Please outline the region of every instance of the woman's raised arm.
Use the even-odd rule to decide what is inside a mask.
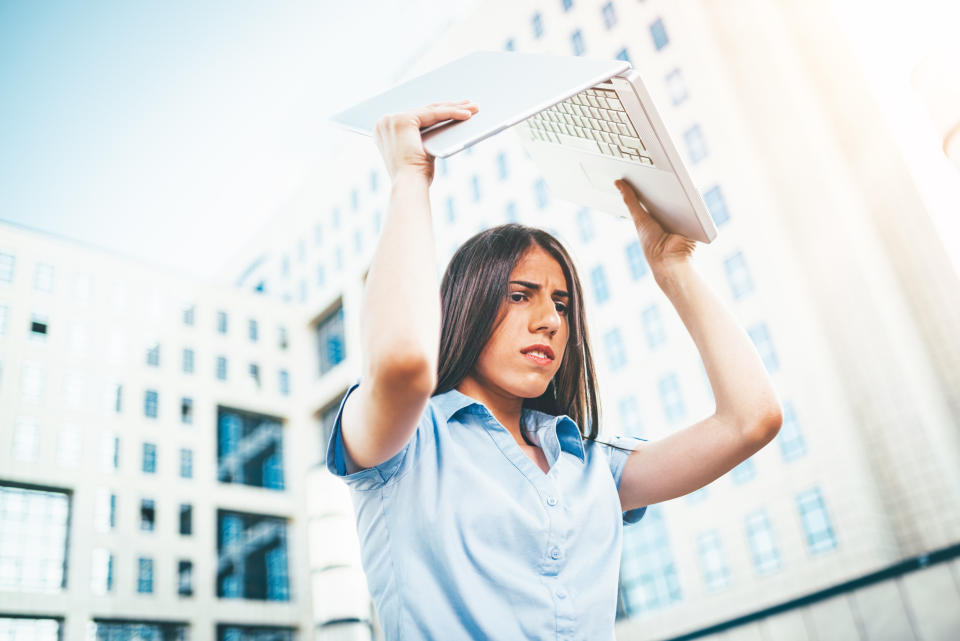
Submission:
[[[433,177],[434,159],[423,150],[420,129],[447,119],[465,120],[478,110],[468,100],[457,103],[438,103],[413,111],[385,116],[375,126],[375,140],[393,182],[387,212],[365,284],[362,303],[361,328],[363,381],[344,406],[341,427],[347,452],[359,467],[371,467],[389,459],[406,444],[413,432],[436,383],[441,315],[432,222],[428,190]]]

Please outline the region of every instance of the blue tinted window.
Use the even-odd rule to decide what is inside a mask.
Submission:
[[[574,55],[578,56],[583,54],[585,50],[582,34],[580,30],[575,30],[571,36],[571,44]]]
[[[709,189],[704,194],[704,201],[713,220],[718,226],[729,220],[729,215],[727,207],[719,185],[715,185]]]
[[[448,162],[446,158],[442,158],[437,162],[441,177],[442,176],[446,176],[448,173]]]
[[[251,342],[258,342],[258,324],[257,320],[253,319],[248,319],[248,337]]]
[[[660,505],[650,505],[640,522],[624,528],[621,567],[621,593],[626,613],[630,617],[664,608],[683,599],[678,572],[670,544],[670,537]]]
[[[316,245],[322,245],[324,236],[323,231],[323,227],[322,223],[317,223],[314,227],[314,236]]]
[[[160,348],[159,344],[154,344],[148,347],[147,353],[147,357],[146,362],[148,366],[159,367],[160,352]]]
[[[340,228],[341,216],[340,208],[336,207],[331,212],[331,219],[332,225],[335,230]]]
[[[359,189],[353,189],[350,196],[351,204],[351,208],[356,212],[359,208]]]
[[[505,41],[504,45],[504,49],[508,51],[514,51],[515,49],[515,44],[513,39],[511,38],[510,38]]]
[[[736,253],[725,260],[724,265],[727,278],[731,291],[732,297],[736,300],[741,299],[753,291],[753,285],[751,276],[746,264],[742,250]]]
[[[216,378],[220,380],[227,380],[227,358],[219,355],[216,359]]]
[[[274,517],[218,511],[218,542],[217,551],[221,570],[218,577],[217,596],[225,598],[238,598],[268,601],[286,601],[290,600],[288,570],[287,543],[289,539],[286,520]],[[241,641],[241,637],[229,635],[223,641]],[[270,633],[269,639],[281,639],[277,635]],[[267,639],[257,634],[257,639]],[[237,545],[242,540],[244,545]]]
[[[545,208],[549,201],[549,197],[545,180],[541,178],[538,178],[535,184],[536,201],[539,208]]]
[[[765,511],[761,509],[748,515],[745,520],[747,536],[757,574],[763,575],[775,572],[780,566],[780,555],[773,530]]]
[[[598,303],[603,303],[609,299],[609,292],[604,270],[602,265],[599,265],[591,270],[591,278],[596,299]]]
[[[145,390],[144,408],[145,416],[151,418],[157,418],[158,412],[158,392],[154,390]]]
[[[665,28],[664,24],[661,18],[659,18],[650,25],[650,32],[653,39],[654,45],[658,51],[668,44],[669,40]]]
[[[619,50],[614,58],[632,63],[632,62],[628,52],[628,49],[624,47]]]
[[[222,334],[226,334],[228,330],[228,320],[227,313],[223,311],[218,311],[216,318],[216,326],[217,332]]]
[[[322,264],[318,264],[316,268],[316,282],[318,287],[325,287],[325,266]]]
[[[781,428],[776,438],[779,442],[782,457],[785,462],[789,462],[801,457],[806,453],[805,442],[797,420],[796,413],[793,404],[786,400],[782,405],[782,410],[783,420]]]
[[[644,436],[644,427],[640,413],[639,405],[635,396],[631,395],[622,398],[619,402],[619,410],[621,425],[621,433],[626,436],[638,437],[639,438]]]
[[[686,87],[680,68],[675,68],[666,77],[667,88],[673,105],[680,105],[688,96]]]
[[[319,375],[322,376],[345,359],[345,342],[344,315],[342,306],[319,322],[316,327],[316,333],[318,352]]]
[[[156,444],[146,442],[143,443],[142,462],[142,471],[145,473],[156,473]]]
[[[761,322],[749,328],[748,329],[748,334],[756,347],[767,371],[771,373],[776,372],[779,368],[778,360],[768,328],[765,322]]]
[[[595,231],[592,217],[589,209],[585,207],[579,210],[577,216],[577,222],[581,237],[584,243],[591,241],[595,235]]]
[[[612,28],[617,23],[617,19],[613,4],[612,2],[607,2],[601,9],[601,11],[605,27],[608,29]]]
[[[378,188],[378,178],[379,178],[377,170],[371,170],[370,175],[370,189],[371,193],[375,193]]]
[[[362,230],[356,229],[354,232],[354,237],[355,253],[358,254],[362,252],[363,244],[363,235]]]
[[[182,448],[180,451],[180,468],[179,473],[182,478],[193,478],[193,453],[191,449]]]
[[[636,280],[644,276],[648,271],[648,266],[639,240],[634,240],[626,248],[627,259],[632,278]]]
[[[651,304],[642,310],[641,317],[645,335],[649,349],[654,349],[666,342],[666,337],[665,330],[657,304]]]
[[[710,530],[701,534],[697,538],[697,545],[704,582],[710,592],[721,589],[729,584],[729,575],[719,534],[716,530]]]
[[[338,272],[342,270],[343,266],[344,257],[343,256],[343,249],[341,245],[339,245],[335,248],[334,257],[334,267]]]
[[[453,197],[449,196],[446,201],[447,207],[447,221],[450,223],[454,223],[456,219],[455,203]]]
[[[752,459],[748,458],[731,470],[730,474],[734,483],[739,484],[745,483],[756,477],[756,468]]]
[[[279,389],[281,394],[285,395],[289,395],[290,391],[289,386],[289,374],[287,370],[279,370]]]
[[[516,204],[514,201],[509,201],[505,207],[505,215],[508,222],[515,223],[519,220],[518,219]]]
[[[695,164],[707,157],[708,152],[702,131],[699,125],[694,125],[685,131],[683,135],[690,161]]]
[[[475,202],[481,200],[481,191],[479,179],[478,175],[473,175],[471,181],[473,199]]]
[[[14,273],[15,256],[7,253],[0,252],[0,282],[12,282]]]
[[[542,18],[541,14],[538,12],[533,15],[531,22],[532,30],[534,38],[537,39],[541,38],[543,34],[543,29]]]
[[[572,0],[561,0],[561,4],[564,12],[565,12],[569,11],[572,7]]]
[[[836,548],[836,540],[823,501],[819,488],[814,488],[797,495],[796,499],[797,505],[807,538],[808,551],[812,554],[816,554]]]
[[[685,417],[685,405],[678,380],[674,373],[670,373],[661,377],[658,382],[658,387],[662,408],[668,423],[674,424]]]
[[[153,558],[141,557],[138,560],[138,572],[137,593],[153,593]]]
[[[626,363],[626,357],[619,327],[608,331],[604,336],[604,343],[610,370],[617,370],[623,367]]]
[[[283,429],[280,420],[270,416],[221,407],[217,408],[217,480],[223,483],[235,483],[277,490],[284,490],[284,480],[282,471]]]
[[[500,180],[506,180],[508,176],[507,160],[505,152],[500,152],[497,156],[497,164],[498,176]]]
[[[379,209],[374,212],[373,217],[373,226],[375,233],[379,232],[381,225],[382,213]]]

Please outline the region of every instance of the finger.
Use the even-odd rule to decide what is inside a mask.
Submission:
[[[470,104],[459,106],[444,106],[424,109],[417,111],[412,115],[417,118],[420,127],[426,127],[441,121],[450,119],[463,120],[467,119],[479,110],[476,105]]]
[[[614,183],[617,188],[620,192],[625,203],[631,208],[641,208],[645,210],[636,191],[628,181],[624,179],[617,179]]]

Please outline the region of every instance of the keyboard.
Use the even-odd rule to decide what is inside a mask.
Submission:
[[[653,162],[629,118],[616,92],[612,89],[590,88],[534,115],[523,122],[533,140],[548,142],[618,158],[637,161],[652,166]]]

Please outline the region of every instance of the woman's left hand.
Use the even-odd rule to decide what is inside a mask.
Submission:
[[[626,179],[620,179],[613,182],[621,194],[634,221],[647,262],[654,273],[675,263],[689,261],[696,246],[696,241],[679,234],[667,233],[663,228],[649,213],[641,202],[638,193]]]

